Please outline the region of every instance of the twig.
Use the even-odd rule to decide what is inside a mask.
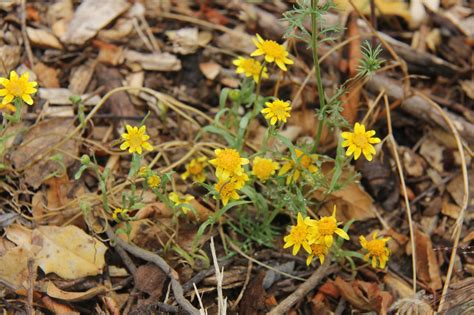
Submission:
[[[248,262],[248,266],[245,280],[241,290],[237,298],[233,303],[231,310],[235,311],[244,294],[248,284],[250,280],[250,278],[252,271],[253,263],[250,259]]]
[[[177,313],[179,312],[179,308],[175,306],[159,302],[154,302],[149,304],[145,304],[135,309],[134,311],[130,312],[130,315],[151,314],[155,314],[156,312],[157,311],[162,312],[173,313]]]
[[[384,99],[387,117],[388,132],[389,132],[387,137],[392,147],[393,153],[398,171],[404,197],[406,208],[406,212],[409,226],[410,234],[410,238],[412,250],[412,263],[413,275],[412,279],[413,283],[413,296],[417,295],[416,294],[417,273],[416,264],[416,247],[415,240],[414,227],[411,214],[410,202],[408,198],[408,195],[405,181],[401,162],[398,154],[397,145],[396,141],[393,135],[392,129],[391,118],[388,99],[387,94],[385,94]]]
[[[21,31],[24,42],[25,48],[30,65],[31,69],[34,65],[34,60],[33,55],[28,37],[26,29],[26,0],[21,0]]]
[[[182,286],[185,293],[193,289],[193,284],[198,284],[207,277],[215,273],[214,267],[212,267],[206,270],[203,270],[199,272],[189,280]],[[221,267],[225,267],[233,261],[232,259],[229,259],[222,262],[221,263]]]
[[[28,283],[29,285],[27,295],[28,293],[27,300],[27,314],[30,315],[34,315],[35,311],[33,307],[33,300],[34,286],[36,275],[35,266],[35,262],[33,258],[29,258],[27,263],[28,269]]]
[[[298,287],[299,288],[286,298],[267,314],[270,315],[280,315],[287,314],[290,308],[303,298],[319,283],[321,279],[334,270],[333,268],[330,268],[331,258],[332,257],[328,256],[323,264],[303,283]]]
[[[164,259],[157,255],[151,252],[141,248],[135,245],[128,243],[117,237],[110,227],[107,227],[107,234],[112,241],[117,245],[121,247],[128,252],[133,255],[146,261],[151,262],[157,265],[170,279],[173,292],[177,303],[189,314],[194,315],[198,315],[200,314],[199,310],[194,307],[183,295],[183,289],[179,281],[179,277],[176,271],[170,267]]]

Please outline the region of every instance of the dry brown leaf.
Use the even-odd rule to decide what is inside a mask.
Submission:
[[[408,147],[399,146],[399,151],[402,157],[403,168],[407,175],[414,177],[419,177],[423,175],[426,168],[426,164],[425,160]]]
[[[411,15],[408,9],[408,4],[401,0],[375,0],[376,11],[376,15],[399,16],[403,18],[408,22],[412,21],[411,20]],[[366,0],[353,0],[354,5],[365,14],[368,15],[370,14],[370,6]],[[337,8],[344,11],[349,11],[354,10],[350,2],[346,0],[335,0],[334,2]]]
[[[71,139],[59,147],[62,152],[68,152],[68,155],[53,151],[50,155],[46,156],[36,163],[29,165],[32,161],[32,157],[38,157],[55,145],[64,139],[64,135],[68,134],[75,128],[73,119],[51,119],[41,122],[32,127],[25,135],[22,144],[11,153],[11,159],[16,169],[20,169],[26,167],[25,172],[25,182],[34,188],[38,188],[44,181],[52,176],[63,174],[75,161],[70,155],[78,155],[78,145],[77,141]],[[62,161],[51,160],[53,156],[59,157],[62,156]]]
[[[27,249],[20,247],[15,247],[7,250],[3,256],[0,256],[0,283],[4,282],[13,289],[16,290],[27,287],[26,282],[28,278],[28,259],[33,256],[31,252]]]
[[[104,257],[107,247],[97,240],[87,234],[82,230],[74,226],[59,227],[51,226],[40,226],[32,231],[15,224],[6,229],[6,233],[8,238],[20,247],[35,252],[35,260],[39,267],[46,273],[54,272],[62,278],[71,280],[87,276],[101,274],[105,262]],[[36,254],[36,247],[40,247]]]
[[[76,10],[65,35],[62,41],[69,44],[80,45],[84,44],[88,40],[95,36],[97,32],[107,25],[113,20],[127,10],[131,6],[126,0],[104,0],[100,1],[92,0],[83,0]]]
[[[70,292],[62,290],[55,286],[53,282],[48,282],[46,289],[46,293],[51,297],[57,299],[73,302],[85,301],[90,299],[96,296],[103,294],[107,292],[107,287],[101,285],[92,288],[84,292]]]
[[[368,194],[360,184],[356,182],[351,182],[351,183],[336,191],[326,198],[326,200],[319,213],[321,215],[328,215],[332,214],[334,205],[337,207],[337,217],[338,221],[346,222],[352,219],[359,220],[363,220],[376,217],[375,212],[376,211],[372,197]],[[332,163],[323,163],[322,170],[323,174],[329,174],[332,169]],[[317,199],[321,200],[322,196],[321,192],[318,191],[314,194]],[[349,175],[349,173],[341,175],[340,182],[343,182]]]
[[[203,74],[206,78],[210,80],[214,80],[216,78],[220,71],[221,67],[220,65],[214,62],[207,62],[205,63],[200,63],[199,66],[200,69]]]
[[[387,314],[388,309],[393,301],[392,295],[388,292],[380,290],[380,289],[376,283],[372,283],[356,280],[348,283],[339,277],[337,277],[334,282],[335,286],[339,289],[340,294],[352,305],[356,308],[365,311],[375,311],[379,314]]]
[[[444,172],[443,161],[443,155],[444,147],[441,146],[439,142],[434,139],[433,137],[429,136],[424,139],[420,147],[420,153],[424,158],[429,165],[439,172]]]
[[[98,35],[97,37],[102,40],[109,42],[114,41],[119,41],[130,35],[133,30],[133,19],[125,18],[118,19],[113,28],[108,29],[99,31]]]
[[[397,293],[399,299],[400,298],[408,298],[413,296],[413,290],[411,286],[404,280],[393,273],[388,273],[384,276],[383,280],[386,285],[393,291]]]
[[[41,298],[41,300],[46,308],[55,314],[79,315],[80,313],[73,310],[72,308],[65,304],[63,304],[54,300],[47,296],[45,296]]]
[[[74,181],[70,181],[66,173],[63,176],[50,178],[44,183],[49,186],[44,190],[40,190],[33,195],[32,204],[32,212],[36,222],[39,225],[61,225],[69,220],[76,215],[79,210],[75,209],[63,208],[74,200],[83,196],[86,192],[85,186],[80,182]],[[72,223],[80,227],[84,227],[84,221],[82,216],[81,216]],[[52,211],[48,209],[56,209]]]
[[[149,302],[152,302],[154,300],[159,300],[163,293],[163,289],[167,276],[159,267],[154,264],[149,263],[138,267],[136,271],[133,276],[134,278],[135,287],[140,291],[149,294]]]
[[[104,42],[100,40],[93,40],[92,42],[93,46],[99,48],[99,54],[97,60],[102,63],[108,65],[115,66],[124,62],[123,48],[109,43]]]
[[[441,288],[442,284],[439,265],[436,257],[430,237],[426,234],[416,229],[415,232],[416,260],[416,264],[418,272],[418,279],[424,282],[433,290],[437,290]]]
[[[35,46],[43,48],[48,48],[57,49],[61,50],[63,47],[62,45],[56,37],[52,34],[45,30],[40,29],[36,29],[29,27],[26,28],[27,35],[33,47],[34,46]]]
[[[143,70],[158,71],[179,71],[181,68],[181,62],[176,56],[169,53],[158,53],[146,54],[131,50],[125,50],[124,55],[127,63],[135,63],[140,65]]]
[[[59,88],[60,84],[58,78],[58,73],[56,69],[51,67],[49,67],[44,64],[40,62],[39,62],[34,65],[34,66],[32,70],[34,71],[38,78],[38,79],[40,86],[48,88]]]
[[[21,53],[21,46],[3,45],[1,46],[0,47],[0,58],[1,62],[5,68],[4,71],[8,72],[14,69],[20,63]]]

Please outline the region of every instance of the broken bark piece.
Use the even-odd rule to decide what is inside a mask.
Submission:
[[[82,94],[85,92],[88,85],[94,73],[97,62],[96,60],[90,60],[84,64],[79,66],[73,70],[70,78],[69,89],[74,93],[78,94]]]
[[[430,124],[435,123],[440,127],[449,132],[451,132],[448,125],[442,116],[423,98],[416,95],[408,97],[404,95],[403,88],[400,82],[381,75],[374,75],[371,80],[369,80],[366,86],[370,91],[378,93],[384,89],[389,98],[402,100],[401,109],[418,118]],[[463,138],[470,143],[474,143],[474,124],[470,123],[463,118],[446,111],[447,116],[451,118],[458,131]]]
[[[129,2],[122,0],[104,0],[100,1],[90,0],[84,0],[77,9],[70,24],[63,40],[63,42],[69,44],[82,45],[88,40],[94,37],[96,33],[126,11],[130,6]]]
[[[125,50],[124,54],[126,61],[130,63],[138,63],[144,70],[161,71],[179,71],[181,68],[181,61],[175,56],[171,54],[167,53],[159,53],[145,54],[130,50]]]
[[[71,105],[72,103],[69,98],[74,95],[78,95],[68,89],[62,88],[40,88],[38,93],[40,98],[47,100],[50,104],[57,105]],[[100,101],[100,97],[95,95],[91,97],[91,94],[80,95],[85,105],[96,105]]]
[[[57,49],[61,50],[63,47],[59,40],[52,34],[50,32],[40,29],[35,29],[27,26],[26,30],[28,38],[29,39],[32,46],[35,46],[43,48],[48,48]]]

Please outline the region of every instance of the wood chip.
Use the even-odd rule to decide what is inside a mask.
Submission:
[[[129,50],[125,50],[124,54],[126,61],[132,63],[138,63],[144,70],[161,71],[179,71],[181,68],[181,61],[174,55],[167,53],[158,53],[146,54],[135,51]]]
[[[3,64],[6,69],[3,69],[8,72],[14,69],[20,63],[21,53],[21,46],[4,45],[0,47],[0,60],[2,64],[3,67]]]
[[[104,0],[100,1],[92,0],[84,0],[77,9],[70,24],[63,40],[63,42],[70,44],[81,45],[96,35],[96,33],[107,25],[117,17],[126,11],[130,6],[130,4],[124,0]]]
[[[34,46],[35,46],[43,48],[62,49],[63,47],[62,45],[56,37],[52,34],[47,31],[40,29],[35,29],[30,27],[26,27],[27,35],[33,47]]]
[[[82,94],[85,92],[88,85],[94,73],[97,62],[96,60],[89,60],[88,62],[73,69],[70,79],[69,88],[72,92],[78,94]]]

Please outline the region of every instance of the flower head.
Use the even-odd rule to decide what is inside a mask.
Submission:
[[[127,215],[128,209],[122,208],[116,208],[112,214],[112,218],[116,221],[118,222],[119,221],[122,219],[126,219],[127,217]]]
[[[287,70],[286,64],[294,64],[293,60],[292,60],[287,57],[289,54],[285,47],[272,40],[265,40],[258,34],[256,34],[257,39],[253,38],[253,42],[257,48],[250,56],[259,56],[264,55],[265,61],[269,63],[275,62],[280,69],[284,71],[288,71]]]
[[[281,176],[287,173],[291,170],[293,170],[292,174],[287,177],[286,182],[287,185],[291,184],[293,181],[297,181],[300,176],[302,171],[307,171],[311,173],[315,173],[318,171],[318,167],[314,163],[317,158],[317,154],[313,154],[309,155],[298,149],[295,149],[296,156],[298,161],[296,162],[290,159],[282,166],[278,174],[280,176]]]
[[[37,86],[37,82],[29,82],[29,73],[27,72],[23,73],[19,78],[18,74],[14,71],[11,71],[9,79],[0,76],[0,83],[4,88],[0,90],[0,96],[3,96],[2,104],[7,104],[12,102],[16,97],[20,98],[29,105],[33,104],[32,94],[36,93],[37,89],[35,87]]]
[[[241,188],[240,183],[234,180],[226,180],[220,179],[214,186],[215,190],[219,193],[219,198],[222,202],[225,207],[229,201],[230,200],[237,200],[241,198],[238,194],[237,190]]]
[[[147,177],[151,170],[150,170],[148,166],[143,166],[139,168],[138,174],[139,176],[144,178]]]
[[[249,176],[244,172],[240,174],[239,175],[235,174],[228,179],[228,181],[234,182],[236,189],[240,189],[245,186],[246,182],[249,180]]]
[[[278,163],[273,161],[270,159],[258,157],[254,157],[253,163],[252,174],[256,176],[260,181],[264,182],[274,175],[276,171],[279,167]]]
[[[336,206],[334,206],[333,212],[331,216],[325,216],[320,218],[319,220],[313,221],[310,224],[313,230],[311,237],[314,242],[318,242],[324,244],[329,248],[332,246],[334,234],[338,235],[344,239],[349,240],[348,234],[342,229],[338,227],[338,223],[336,219]]]
[[[239,57],[233,61],[233,65],[237,66],[236,73],[239,74],[243,73],[247,77],[252,77],[257,84],[261,75],[262,78],[268,78],[267,68],[262,66],[260,62],[252,58]]]
[[[189,208],[185,207],[184,204],[189,204],[192,200],[196,199],[192,195],[188,194],[185,195],[179,194],[175,192],[171,192],[170,194],[169,192],[168,198],[173,202],[176,207],[180,208],[183,212],[185,214],[189,212]]]
[[[184,180],[191,176],[191,178],[195,181],[200,183],[204,182],[206,178],[204,170],[207,165],[207,158],[205,157],[200,157],[193,159],[185,166],[186,172],[184,172],[180,177]]]
[[[236,175],[241,175],[244,171],[242,165],[248,164],[249,160],[245,158],[241,158],[239,152],[234,149],[225,148],[227,149],[215,149],[216,158],[209,161],[209,162],[216,167],[216,177],[219,179],[226,180],[230,177]]]
[[[156,188],[160,185],[161,181],[161,179],[158,175],[154,174],[147,179],[147,183],[152,189]]]
[[[265,104],[267,107],[261,110],[267,120],[269,120],[271,125],[275,125],[278,122],[287,123],[287,118],[291,116],[290,111],[291,111],[291,107],[290,103],[278,99],[271,102],[266,102]]]
[[[138,154],[142,154],[142,148],[151,152],[153,149],[152,145],[148,141],[150,137],[146,133],[145,135],[146,130],[146,126],[142,126],[139,128],[135,126],[131,126],[127,124],[126,127],[127,132],[122,134],[121,136],[125,141],[121,144],[120,149],[125,150],[128,148],[129,153],[137,152]]]
[[[360,242],[362,247],[369,252],[364,256],[365,261],[370,261],[371,258],[371,264],[373,268],[377,268],[377,260],[378,258],[380,268],[384,269],[388,260],[390,254],[390,250],[386,247],[386,243],[390,240],[390,237],[377,239],[377,232],[375,231],[372,235],[372,240],[368,241],[364,236],[360,236]]]
[[[325,259],[325,257],[328,253],[329,248],[323,243],[313,243],[309,246],[311,247],[311,252],[306,261],[307,265],[310,265],[312,261],[315,256],[319,258],[321,264],[323,264]]]
[[[284,237],[285,245],[284,243],[284,248],[288,248],[294,245],[292,252],[293,256],[297,255],[301,247],[302,247],[306,250],[308,254],[311,254],[311,250],[310,243],[308,239],[308,229],[310,224],[312,220],[308,217],[303,218],[302,214],[298,212],[297,221],[297,225],[291,227],[290,234]]]
[[[346,156],[354,155],[354,159],[357,160],[362,153],[368,161],[371,161],[373,156],[373,155],[377,154],[373,145],[381,142],[380,138],[372,137],[377,133],[373,130],[366,131],[364,124],[355,123],[354,132],[342,132],[341,136],[346,140],[342,144],[343,147],[348,147],[346,152]]]

